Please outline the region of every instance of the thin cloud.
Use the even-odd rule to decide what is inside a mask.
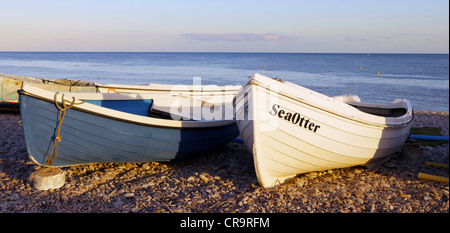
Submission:
[[[104,37],[117,38],[129,38],[144,37],[144,35],[140,34],[103,34]]]
[[[347,38],[346,36],[344,40],[347,41],[351,42],[354,41],[352,38],[347,36]],[[366,38],[360,38],[359,41],[361,42],[365,42],[369,40]]]
[[[288,38],[289,37],[278,35],[280,34],[272,33],[263,34],[249,33],[233,33],[229,34],[181,34],[181,36],[190,40],[197,41],[224,41],[231,42],[254,41],[272,41],[279,40],[284,38]]]
[[[433,34],[425,33],[396,33],[393,35],[406,36],[429,36]]]

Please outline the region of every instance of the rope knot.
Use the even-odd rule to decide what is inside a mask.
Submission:
[[[84,101],[80,103],[75,103],[75,97],[72,97],[72,102],[65,100],[64,95],[65,94],[62,94],[61,101],[61,106],[58,104],[57,97],[59,93],[60,92],[56,92],[54,97],[54,101],[56,106],[59,110],[58,124],[57,126],[56,135],[53,140],[54,140],[52,151],[49,157],[46,162],[47,165],[51,166],[52,164],[56,159],[58,152],[58,143],[63,139],[60,135],[61,127],[63,123],[63,121],[65,117],[65,110],[71,108],[75,105],[81,104],[87,101]],[[69,105],[66,104],[69,103]]]

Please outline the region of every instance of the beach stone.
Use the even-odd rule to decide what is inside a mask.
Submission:
[[[164,196],[162,192],[159,191],[155,193],[154,192],[153,197],[154,199],[159,200],[160,199],[164,197],[162,196]]]
[[[220,152],[178,163],[113,163],[82,165],[64,168],[67,173],[65,184],[60,189],[36,190],[30,177],[39,170],[45,168],[30,161],[28,155],[17,152],[25,148],[22,130],[17,124],[20,115],[8,115],[0,113],[0,128],[4,129],[0,134],[0,167],[0,213],[41,213],[45,212],[60,213],[150,213],[154,212],[169,213],[302,213],[310,212],[317,213],[448,213],[449,206],[448,202],[449,188],[448,184],[425,181],[417,178],[417,173],[422,172],[442,176],[448,176],[448,168],[430,166],[423,164],[406,162],[401,157],[400,152],[392,155],[387,162],[391,163],[392,169],[380,164],[373,168],[367,169],[363,166],[340,168],[308,174],[300,174],[288,182],[271,189],[264,189],[259,185],[254,169],[251,155],[243,144],[231,143],[223,148]],[[442,127],[444,135],[448,135],[448,112],[441,117],[438,113],[428,113],[421,111],[415,111],[416,117],[413,127],[431,126]],[[432,147],[413,147],[422,149],[425,161],[448,164],[448,143]],[[200,174],[208,179],[207,184],[201,179]],[[6,118],[14,119],[10,124]]]
[[[121,206],[125,203],[122,202],[124,201],[118,200],[114,202],[113,201],[112,206],[116,208]]]
[[[313,179],[317,177],[318,176],[318,172],[311,172],[306,175],[311,179]]]
[[[199,204],[203,203],[205,201],[202,197],[201,195],[196,195],[191,199],[194,201]]]
[[[49,193],[48,194],[47,190],[44,190],[38,194],[37,195],[38,199],[39,198],[47,197]]]
[[[62,194],[61,199],[63,202],[68,202],[70,199],[66,196],[68,195],[63,195]]]
[[[144,170],[148,170],[152,168],[151,167],[150,164],[146,163],[145,162],[142,166],[143,171]]]
[[[201,174],[200,176],[199,174],[199,178],[205,182],[206,184],[209,180],[205,175]]]
[[[56,189],[61,188],[65,183],[65,178],[66,172],[59,168],[41,168],[32,174],[33,187],[39,190],[43,190]]]
[[[294,181],[294,182],[297,186],[302,187],[305,185],[306,181],[304,179],[296,178]]]

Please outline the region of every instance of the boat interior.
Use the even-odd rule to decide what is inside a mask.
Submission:
[[[153,102],[153,99],[139,99],[137,100],[86,100],[87,103],[93,104],[99,106],[116,110],[128,113],[144,116],[148,116]]]
[[[83,100],[88,103],[107,108],[128,113],[156,118],[174,120],[181,120],[185,121],[194,120],[194,114],[198,113],[202,114],[203,108],[205,108],[211,111],[218,110],[222,109],[216,109],[217,106],[215,104],[204,101],[199,100],[195,105],[191,98],[191,103],[186,106],[182,105],[176,110],[172,109],[173,100],[153,99],[148,99],[128,99],[124,100],[116,99],[111,99],[95,100],[91,99]],[[222,111],[221,115],[222,119],[227,119]],[[203,116],[201,116],[201,119],[196,120],[203,120]],[[159,103],[158,100],[162,100]]]
[[[408,112],[408,107],[406,103],[402,101],[395,101],[389,104],[377,104],[365,103],[361,102],[361,99],[356,95],[352,95],[349,94],[345,95],[330,97],[337,101],[345,103],[354,107],[360,111],[370,114],[378,116],[387,117],[400,117],[404,115]],[[318,96],[325,98],[331,98],[324,95],[320,93],[315,92],[293,83],[286,81],[282,82],[288,86],[293,87],[299,90],[303,91],[307,91],[311,93],[315,93]]]
[[[137,100],[86,100],[86,102],[92,104],[103,107],[115,110],[142,116],[147,116],[156,118],[167,119],[172,119],[170,112],[169,112],[154,106],[154,102],[153,99],[141,99]]]
[[[395,101],[389,104],[379,104],[363,103],[360,98],[356,95],[344,95],[340,96],[331,97],[336,100],[347,104],[357,109],[362,112],[378,116],[387,117],[400,117],[404,115],[408,112],[408,108],[406,103],[402,101]]]
[[[400,117],[406,114],[407,113],[407,109],[403,102],[396,102],[389,104],[384,105],[382,104],[371,104],[356,102],[350,102],[348,104],[363,112],[374,115],[385,117]]]
[[[340,102],[342,102],[354,107],[360,111],[370,114],[378,116],[387,117],[399,117],[405,115],[408,111],[406,103],[402,101],[395,101],[389,104],[379,104],[363,103],[360,98],[356,95],[344,95],[340,96],[336,96],[332,97],[332,98]]]

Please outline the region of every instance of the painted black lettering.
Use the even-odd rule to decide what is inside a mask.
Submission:
[[[279,119],[280,118],[283,118],[283,116],[285,112],[284,110],[280,110],[278,114]]]
[[[284,118],[285,120],[290,121],[291,121],[292,113],[288,112],[287,112]]]
[[[320,126],[318,125],[316,125],[313,132],[316,132],[319,127],[320,129]]]
[[[311,122],[309,126],[308,127],[309,130],[313,130],[315,124]]]
[[[307,128],[308,122],[309,124],[309,119],[307,119],[305,123],[304,128]]]
[[[300,120],[299,126],[302,126],[303,120],[304,122],[304,118],[303,116]]]
[[[293,124],[297,124],[299,122],[300,118],[300,114],[296,113],[292,116],[292,122]]]
[[[299,126],[309,130],[309,131],[316,132],[320,127],[321,126],[317,125],[310,120],[312,119],[305,119],[305,117],[302,117],[300,113],[296,113],[296,112],[292,113],[283,109],[280,109],[280,106],[276,104],[275,103],[272,107],[271,111],[269,113],[274,116],[276,116],[292,123]]]
[[[275,104],[272,106],[272,111],[270,111],[270,114],[274,116],[276,116],[278,112],[279,105]]]

